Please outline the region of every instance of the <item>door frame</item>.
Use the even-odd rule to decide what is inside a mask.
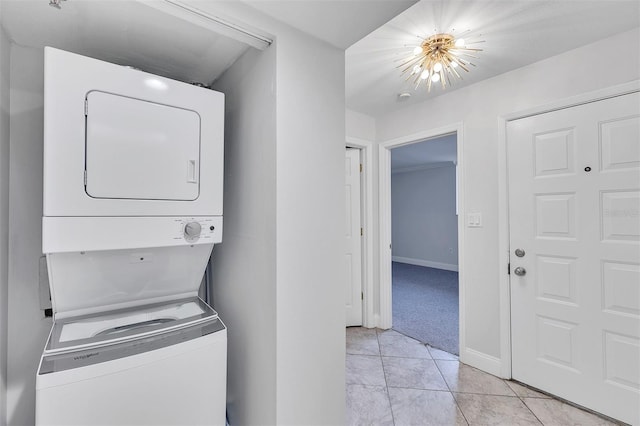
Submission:
[[[373,174],[374,170],[373,165],[373,151],[374,143],[366,140],[350,137],[346,137],[346,148],[355,148],[360,150],[360,159],[363,166],[363,170],[361,176],[361,225],[363,229],[362,244],[362,282],[363,302],[362,323],[363,327],[370,328],[378,326],[378,322],[374,310],[374,279],[373,256],[374,250],[372,234],[373,226],[373,180]]]
[[[507,130],[508,123],[515,120],[585,104],[640,91],[640,79],[630,82],[613,86],[562,99],[524,110],[503,115],[498,117],[498,186],[498,229],[499,269],[500,319],[500,348],[501,368],[500,375],[504,378],[512,378],[511,323],[511,314],[510,276],[507,272],[510,259],[509,235],[509,217]]]
[[[392,262],[391,239],[391,149],[402,146],[450,134],[456,133],[457,147],[458,219],[458,257],[459,291],[459,349],[460,357],[464,362],[465,334],[465,312],[464,308],[465,294],[464,256],[465,250],[465,195],[463,149],[463,121],[386,141],[378,144],[379,165],[379,234],[380,242],[379,246],[380,306],[380,316],[379,327],[385,329],[392,328],[392,287],[391,266]]]

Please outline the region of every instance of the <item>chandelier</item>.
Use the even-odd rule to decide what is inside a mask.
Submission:
[[[61,1],[67,1],[65,0],[49,0],[49,5],[58,9],[61,9]]]
[[[413,80],[416,89],[423,81],[427,86],[427,90],[430,91],[432,84],[440,83],[443,89],[451,84],[451,77],[462,79],[459,70],[469,71],[469,66],[476,66],[467,58],[475,58],[474,53],[483,49],[468,47],[468,43],[462,38],[456,39],[452,34],[440,33],[431,36],[423,40],[420,45],[414,48],[411,57],[405,58],[398,68],[402,68],[402,74],[408,74],[406,81]],[[476,41],[470,44],[480,43],[483,41]]]

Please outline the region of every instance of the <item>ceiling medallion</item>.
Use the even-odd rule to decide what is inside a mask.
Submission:
[[[476,66],[467,58],[478,58],[473,54],[483,50],[467,46],[484,42],[482,41],[467,42],[462,38],[455,38],[452,34],[440,33],[431,36],[423,40],[420,45],[414,48],[412,54],[409,58],[405,58],[398,68],[402,68],[402,74],[408,74],[406,81],[413,80],[416,89],[423,81],[430,92],[432,84],[440,82],[443,89],[450,85],[452,76],[462,79],[459,70],[469,71],[469,66]]]

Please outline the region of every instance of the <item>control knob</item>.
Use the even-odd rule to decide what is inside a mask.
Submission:
[[[184,228],[184,232],[185,238],[189,239],[193,239],[199,237],[201,232],[201,227],[200,223],[196,222],[190,222],[186,224]]]

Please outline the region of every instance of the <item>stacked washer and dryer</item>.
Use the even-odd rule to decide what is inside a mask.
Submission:
[[[51,48],[45,48],[43,251],[47,260],[54,319],[52,330],[41,358],[36,380],[36,424],[41,425],[218,425],[225,424],[226,390],[226,329],[215,311],[198,297],[199,287],[214,245],[222,240],[224,97],[222,93]]]

